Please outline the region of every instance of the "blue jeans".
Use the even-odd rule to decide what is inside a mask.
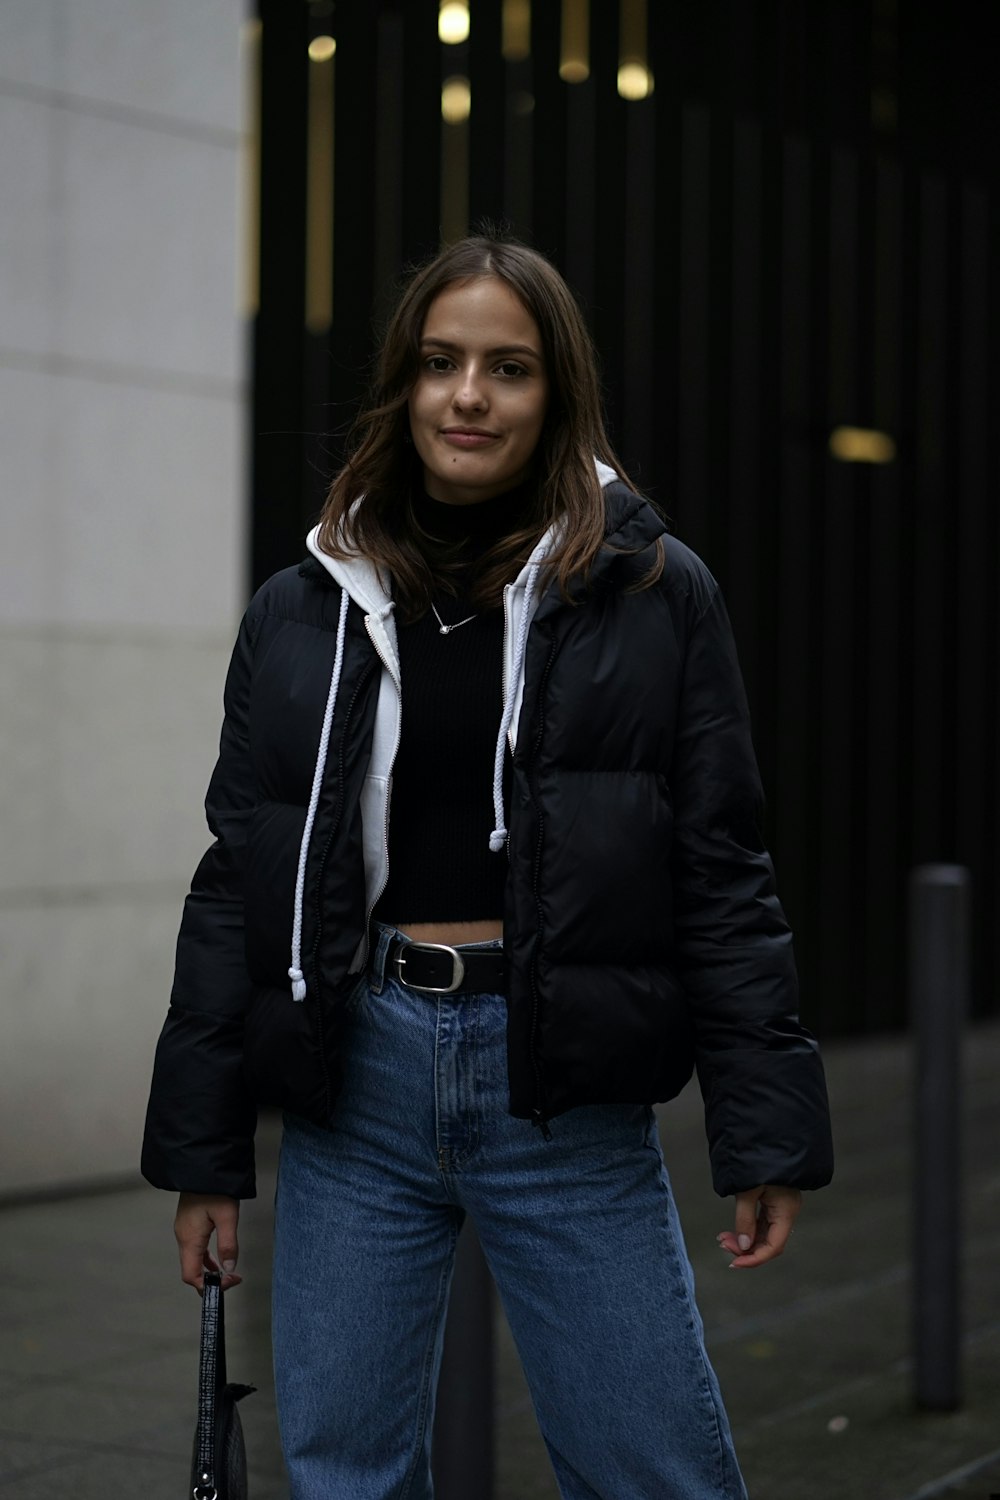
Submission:
[[[518,1349],[564,1500],[746,1500],[715,1376],[706,1356],[692,1278],[651,1109],[628,1105],[585,1106],[550,1121],[552,1139],[507,1112],[505,1001],[497,995],[465,993],[436,997],[408,990],[382,972],[391,929],[381,929],[371,975],[352,998],[345,1086],[332,1132],[290,1116],[285,1119],[276,1201],[273,1330],[279,1422],[293,1500],[429,1500],[429,1444],[442,1332],[457,1236],[467,1214],[475,1224]]]

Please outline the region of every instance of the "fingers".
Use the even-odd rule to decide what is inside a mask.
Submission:
[[[737,1195],[734,1232],[726,1231],[717,1236],[718,1244],[735,1258],[730,1262],[730,1269],[751,1269],[775,1259],[784,1252],[801,1204],[801,1193],[795,1189],[774,1185],[765,1185]]]
[[[222,1290],[237,1284],[243,1279],[234,1273],[238,1252],[237,1230],[239,1205],[236,1199],[182,1193],[173,1225],[178,1246],[182,1281],[202,1292],[204,1270],[217,1270],[223,1275]],[[216,1233],[218,1257],[213,1256],[209,1248],[212,1232]]]
[[[239,1283],[242,1278],[235,1274],[239,1253],[237,1230],[239,1214],[239,1202],[233,1199],[221,1199],[215,1217],[217,1255],[223,1275],[222,1290]]]
[[[735,1222],[734,1232],[739,1251],[748,1253],[757,1238],[759,1225],[758,1212],[758,1204],[765,1190],[764,1186],[737,1193],[734,1218]]]

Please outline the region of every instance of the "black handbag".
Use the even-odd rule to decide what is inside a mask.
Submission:
[[[227,1384],[224,1326],[224,1310],[220,1273],[205,1271],[201,1314],[201,1334],[197,1425],[193,1446],[189,1500],[247,1500],[247,1468],[243,1431],[236,1403],[256,1389],[253,1385]]]

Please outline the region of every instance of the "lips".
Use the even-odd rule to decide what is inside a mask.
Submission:
[[[484,446],[498,439],[499,435],[482,429],[470,428],[450,428],[441,430],[441,435],[446,442],[454,446],[471,449]]]

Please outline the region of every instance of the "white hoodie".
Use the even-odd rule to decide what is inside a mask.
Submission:
[[[307,989],[301,967],[302,904],[307,856],[324,773],[343,660],[348,604],[351,599],[364,611],[365,627],[382,664],[371,754],[361,799],[367,916],[371,913],[388,880],[388,824],[392,771],[400,739],[402,711],[401,674],[392,601],[386,577],[363,556],[335,559],[320,548],[318,525],[308,535],[307,547],[342,590],[336,654],[299,855],[290,969],[293,999],[304,1000]],[[527,634],[537,603],[536,585],[541,568],[556,540],[555,526],[540,539],[515,581],[504,588],[503,708],[498,731],[493,777],[494,827],[489,837],[490,848],[499,853],[506,841],[502,788],[505,740],[515,747],[524,686],[524,662]],[[351,972],[358,972],[367,956],[367,930],[352,959]],[[614,469],[594,459],[602,487],[618,478]]]

